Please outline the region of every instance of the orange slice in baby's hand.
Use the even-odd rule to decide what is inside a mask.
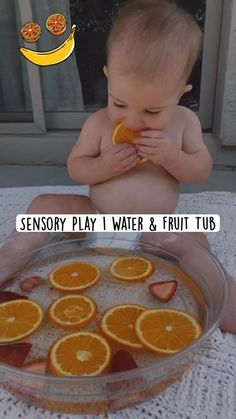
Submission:
[[[137,282],[142,281],[146,279],[153,273],[154,269],[152,262],[147,259],[143,257],[128,256],[126,257],[120,257],[116,259],[111,263],[109,271],[111,275],[117,279],[126,281],[127,282]]]
[[[41,28],[39,24],[35,22],[27,22],[21,29],[21,37],[27,42],[31,43],[35,42],[40,38],[41,34]]]
[[[46,21],[46,27],[51,34],[58,36],[62,34],[66,31],[66,19],[64,15],[56,13],[49,16]]]
[[[113,132],[112,139],[113,144],[120,144],[127,143],[132,144],[135,137],[136,138],[137,138],[139,134],[139,131],[135,131],[127,128],[122,124],[124,123],[119,123],[115,128]]]
[[[110,346],[105,339],[96,333],[86,332],[74,332],[76,333],[71,333],[64,336],[54,343],[49,354],[49,360],[50,370],[53,374],[63,376],[96,376],[103,372],[108,366],[111,360],[111,350]]]
[[[48,310],[48,319],[55,325],[60,327],[72,329],[75,328],[81,328],[85,326],[95,319],[97,311],[97,307],[95,302],[91,298],[80,295],[69,295],[60,298],[53,302],[50,306]]]
[[[196,319],[188,313],[172,309],[150,309],[140,314],[136,322],[135,328],[137,335],[142,343],[148,348],[162,355],[171,355],[183,349],[190,344],[202,334],[202,328]]]
[[[72,262],[59,266],[49,273],[49,280],[53,287],[61,291],[66,291],[72,292],[81,291],[95,284],[99,279],[101,275],[99,268],[95,265],[91,263],[87,262]]]
[[[133,144],[133,140],[139,136],[140,131],[135,131],[127,128],[122,124],[124,123],[119,123],[115,128],[113,132],[112,139],[113,144],[125,144],[123,143]],[[142,163],[146,161],[146,159],[141,159],[140,158],[139,163]]]
[[[20,300],[14,300],[10,301],[0,304],[0,344],[13,342],[22,339],[27,336],[34,332],[41,324],[43,319],[43,310],[40,305],[33,301],[29,300],[22,299]]]
[[[135,323],[139,315],[147,309],[142,306],[130,304],[124,305],[118,305],[113,307],[106,311],[102,317],[100,325],[103,333],[109,338],[117,343],[121,344],[128,348],[135,350],[142,350],[145,348],[138,338],[135,331]]]

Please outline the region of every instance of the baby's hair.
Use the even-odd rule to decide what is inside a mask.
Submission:
[[[183,78],[185,82],[189,77],[193,67],[199,55],[202,43],[202,34],[201,30],[193,16],[172,1],[168,0],[130,0],[121,8],[113,23],[107,43],[107,57],[109,66],[109,59],[112,55],[113,47],[116,47],[117,63],[120,58],[120,68],[122,72],[129,73],[135,73],[145,78],[150,78],[156,75],[165,75],[167,67],[176,73],[176,77]]]

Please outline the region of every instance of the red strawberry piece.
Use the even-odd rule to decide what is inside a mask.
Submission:
[[[162,302],[167,302],[171,300],[175,293],[178,285],[178,282],[175,280],[172,280],[168,281],[162,281],[153,283],[148,286],[149,290],[150,293],[156,298]]]
[[[31,276],[24,279],[24,281],[20,284],[20,288],[25,292],[31,292],[33,288],[38,286],[42,284],[43,283],[43,279],[39,276],[34,275],[36,276]]]
[[[47,364],[47,360],[43,358],[39,358],[41,359],[36,359],[30,362],[26,363],[22,366],[22,369],[35,373],[44,374],[46,374]]]
[[[3,303],[11,300],[22,299],[28,299],[28,297],[22,295],[9,291],[5,291],[1,290],[0,293],[0,303]]]
[[[43,279],[39,276],[35,275],[31,277],[30,276],[31,282],[32,280],[33,285],[38,286],[36,285],[41,285],[43,283]]]
[[[146,392],[147,384],[145,379],[141,374],[140,376],[132,377],[127,379],[117,380],[114,376],[114,382],[108,382],[107,387],[109,402],[109,408],[112,410],[116,410],[122,408],[124,405],[124,397],[126,404],[133,404],[144,399]],[[125,350],[119,350],[114,354],[110,367],[109,372],[112,373],[126,371],[138,368],[137,363],[129,352]]]
[[[110,373],[122,372],[138,368],[137,364],[131,354],[126,350],[118,350],[113,357],[109,370]],[[140,389],[140,387],[143,387],[145,383],[144,377],[140,376],[139,377],[131,378],[119,381],[115,381],[108,384],[109,392],[113,393],[125,389],[126,391],[132,388]]]
[[[32,344],[28,343],[14,343],[16,344],[4,345],[0,345],[0,362],[2,362],[10,365],[16,367],[21,367],[23,364],[32,346]]]
[[[124,371],[132,369],[137,368],[137,365],[134,359],[130,353],[128,351],[124,350],[120,350],[116,352],[112,359],[112,360],[109,371],[111,373]]]

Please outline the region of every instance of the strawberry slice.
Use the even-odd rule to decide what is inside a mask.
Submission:
[[[40,276],[36,275],[33,275],[35,276],[30,276],[24,279],[22,283],[20,285],[21,290],[25,292],[30,292],[34,289],[33,288],[40,286],[43,282],[43,280]]]
[[[3,303],[11,300],[22,299],[28,299],[28,297],[9,291],[5,291],[1,290],[0,293],[0,303]]]
[[[110,367],[109,372],[111,373],[124,371],[136,368],[138,367],[134,359],[130,353],[128,351],[124,350],[118,350],[113,357]]]
[[[124,405],[124,397],[125,399],[125,405],[132,405],[139,401],[142,401],[145,397],[147,387],[147,383],[144,377],[142,375],[135,377],[116,381],[115,377],[113,382],[107,383],[107,388],[109,404],[109,409],[114,410],[121,409]],[[125,350],[119,350],[114,354],[110,367],[109,372],[112,373],[126,371],[138,368],[137,363],[129,352]]]
[[[126,350],[120,350],[115,353],[115,354],[112,359],[111,364],[109,369],[109,373],[113,373],[131,370],[132,369],[137,369],[138,367],[136,362],[130,353]],[[115,392],[121,389],[123,390],[124,388],[128,389],[129,388],[135,388],[133,387],[139,388],[144,385],[144,377],[140,376],[140,377],[131,378],[116,382],[112,382],[108,384],[108,385],[110,392]]]
[[[150,293],[157,299],[162,302],[167,302],[171,300],[175,293],[178,285],[178,282],[175,280],[172,280],[168,281],[162,281],[153,283],[148,286],[149,290]]]
[[[47,364],[47,360],[43,358],[39,358],[41,359],[36,359],[30,362],[26,363],[22,366],[22,369],[35,373],[44,374],[46,374]]]
[[[16,344],[4,345],[0,345],[0,362],[2,362],[10,365],[16,367],[21,367],[23,364],[32,346],[32,344],[28,343],[14,343]]]

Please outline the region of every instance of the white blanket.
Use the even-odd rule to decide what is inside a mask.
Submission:
[[[184,419],[217,419],[236,419],[236,336],[221,333],[218,328],[198,354],[198,361],[191,370],[186,373],[181,381],[168,388],[164,393],[150,401],[138,406],[107,415],[108,419],[133,418]],[[206,213],[219,214],[221,218],[221,231],[217,233],[209,233],[208,237],[213,252],[230,274],[236,279],[236,193],[216,192],[206,192],[197,194],[181,194],[176,213]],[[87,194],[89,188],[83,187],[53,186],[51,187],[33,187],[0,189],[0,240],[4,240],[14,227],[16,214],[25,212],[26,207],[33,197],[41,193],[66,193]],[[70,415],[59,415],[44,411],[16,399],[4,391],[0,389],[0,419],[15,419],[19,417],[26,419],[55,419],[59,417],[62,419],[76,418]],[[104,418],[103,414],[95,417]],[[87,416],[77,416],[77,418],[83,418]],[[126,232],[125,237],[130,234]]]

